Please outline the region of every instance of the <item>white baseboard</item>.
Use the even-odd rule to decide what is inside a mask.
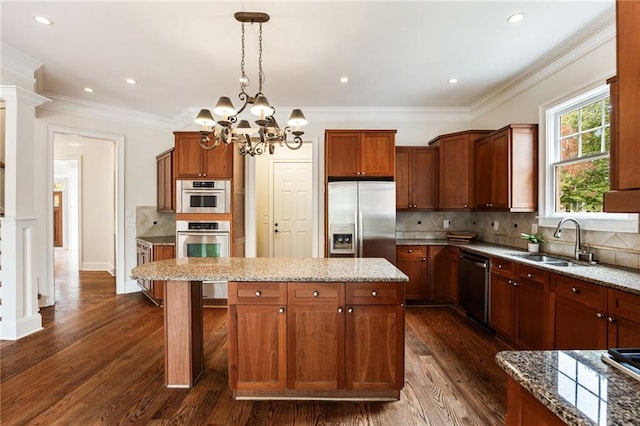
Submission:
[[[115,269],[113,265],[109,263],[105,262],[83,262],[80,269],[83,271],[104,271],[109,273],[115,276]]]
[[[4,318],[0,322],[0,339],[5,340],[16,340],[39,331],[43,329],[42,324],[42,316],[38,313],[26,318],[24,318],[17,321],[10,321]]]

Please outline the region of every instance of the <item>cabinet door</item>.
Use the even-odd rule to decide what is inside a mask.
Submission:
[[[449,278],[449,288],[451,299],[457,306],[459,299],[459,261],[460,249],[456,247],[449,246],[448,251],[449,261],[448,265],[449,269],[448,280]]]
[[[411,245],[396,246],[396,262],[399,269],[409,277],[409,281],[405,286],[405,300],[424,300],[429,297],[428,290],[428,277],[427,246]]]
[[[440,142],[439,195],[439,209],[467,209],[471,206],[470,202],[471,198],[470,189],[470,179],[472,179],[470,172],[471,146],[470,148],[469,135],[465,134],[443,138]]]
[[[174,190],[173,167],[173,152],[168,152],[161,155],[156,158],[157,164],[157,211],[164,212],[169,212],[174,210]]]
[[[175,164],[175,172],[176,178],[198,178],[203,176],[203,153],[204,149],[199,145],[200,134],[196,132],[191,132],[177,133],[176,131],[174,156]]]
[[[640,347],[640,296],[608,288],[608,347]]]
[[[412,153],[411,164],[411,182],[410,186],[411,190],[410,200],[413,204],[414,208],[427,210],[437,208],[438,198],[437,196],[438,192],[438,149],[426,148],[424,149],[416,150]],[[396,176],[400,172],[396,169]]]
[[[514,309],[514,280],[503,275],[492,272],[490,286],[490,314],[489,325],[498,333],[509,340],[514,340],[515,307]]]
[[[258,390],[263,389],[284,390],[286,382],[286,307],[275,305],[229,305],[229,377],[231,389],[245,389]]]
[[[288,305],[287,322],[287,389],[323,390],[334,390],[344,388],[344,356],[345,348],[344,283],[288,283],[287,288]]]
[[[555,306],[555,349],[605,349],[607,346],[607,326],[606,315],[596,308],[575,301],[567,297],[560,295],[556,295]]]
[[[453,301],[454,297],[450,275],[450,260],[447,246],[429,246],[430,283],[430,287],[433,293],[432,298],[437,300],[448,301]]]
[[[411,152],[406,150],[398,149],[395,156],[396,166],[395,178],[396,186],[396,210],[405,210],[412,207],[413,201],[410,196],[411,187],[410,182],[411,174],[410,170],[411,166]]]
[[[404,380],[404,307],[397,305],[356,305],[347,307],[346,332],[346,388],[357,390],[377,390],[402,389]]]
[[[203,157],[203,177],[221,179],[232,179],[233,171],[233,153],[234,149],[238,149],[233,144],[227,145],[226,144],[210,150],[201,149]]]
[[[359,158],[358,160],[361,132],[326,132],[325,144],[326,156],[325,155],[327,177],[355,177],[359,176]]]
[[[509,192],[510,177],[509,158],[509,130],[505,130],[491,137],[491,193],[490,209],[506,209],[510,207]]]
[[[491,138],[487,138],[476,142],[475,147],[475,204],[476,208],[484,210],[490,207],[492,196],[492,147]]]
[[[544,285],[534,281],[520,278],[517,283],[515,295],[516,303],[515,336],[515,341],[518,347],[525,349],[536,350],[543,349],[544,343],[543,339],[545,319],[546,305]]]
[[[393,177],[395,168],[395,134],[391,132],[365,132],[360,141],[359,162],[359,167],[360,175],[366,177]]]

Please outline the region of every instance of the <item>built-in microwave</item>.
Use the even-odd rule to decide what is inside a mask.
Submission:
[[[209,180],[205,181],[189,180],[176,180],[176,213],[229,213],[231,205],[231,186],[229,180]]]

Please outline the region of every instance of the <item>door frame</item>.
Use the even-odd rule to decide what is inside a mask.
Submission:
[[[274,229],[274,197],[275,193],[274,188],[274,175],[276,163],[301,164],[311,164],[312,168],[311,185],[312,209],[312,217],[311,230],[312,236],[311,245],[312,257],[318,257],[313,255],[314,249],[316,245],[314,237],[314,232],[316,228],[315,223],[315,201],[316,195],[314,189],[313,168],[313,160],[279,159],[270,159],[268,167],[269,169],[269,190],[268,197],[269,225],[270,229]],[[274,247],[273,232],[269,232],[269,239],[268,243],[269,249],[269,257],[273,257],[274,253]]]
[[[52,212],[53,200],[50,195],[53,182],[54,134],[71,134],[94,139],[99,139],[115,144],[115,162],[114,166],[115,186],[115,206],[116,210],[115,221],[115,227],[116,294],[122,294],[127,293],[127,281],[125,271],[125,210],[124,206],[125,184],[124,180],[125,162],[125,136],[96,130],[76,128],[68,126],[48,124],[47,129],[46,158],[46,188],[47,200],[45,204],[47,211]],[[47,306],[55,304],[54,256],[53,241],[53,226],[51,218],[46,224],[46,238],[47,254],[46,265],[48,274],[47,285],[47,292],[40,302],[40,306]]]
[[[74,198],[71,197],[70,182],[68,175],[63,178],[56,178],[55,173],[55,165],[53,169],[54,173],[53,181],[63,180],[65,185],[64,191],[68,202],[70,205],[72,198],[77,206],[77,221],[73,225],[76,229],[75,230],[76,242],[75,246],[77,253],[77,264],[82,266],[82,261],[81,257],[82,251],[82,194],[80,190],[80,186],[83,169],[82,156],[63,156],[56,158],[53,160],[74,161],[77,165],[75,178],[78,183],[78,187]],[[71,229],[72,225],[71,221],[70,209],[68,207],[65,214],[65,224],[66,228],[65,233],[67,238],[64,239],[69,243],[64,245],[64,249],[71,249]]]

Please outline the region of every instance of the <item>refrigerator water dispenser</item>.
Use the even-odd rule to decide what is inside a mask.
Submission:
[[[334,224],[330,226],[330,254],[355,254],[355,247],[354,234],[355,226],[352,224]]]

